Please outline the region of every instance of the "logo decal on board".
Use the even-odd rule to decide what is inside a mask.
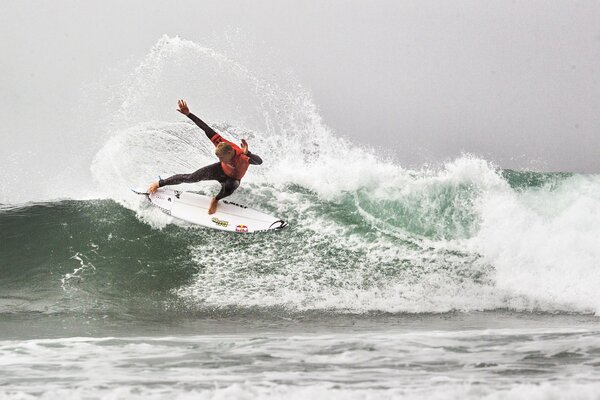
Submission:
[[[226,227],[228,226],[229,222],[230,221],[227,221],[221,220],[215,217],[214,217],[210,220],[214,223],[219,226]]]
[[[248,227],[247,225],[239,224],[241,225],[237,225],[235,230],[237,231],[235,232],[247,233],[248,231]]]
[[[249,207],[240,204],[225,200],[223,200],[223,203],[229,204],[242,208],[246,209],[247,208]]]

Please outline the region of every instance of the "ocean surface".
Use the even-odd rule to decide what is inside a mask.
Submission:
[[[0,197],[0,398],[173,399],[393,399],[600,399],[600,175],[505,170],[480,157],[465,154],[438,164],[409,169],[371,149],[358,147],[332,132],[322,122],[308,92],[292,82],[271,82],[224,54],[189,41],[165,36],[111,94],[117,105],[88,167],[94,181],[81,186],[56,183],[48,194],[3,187]],[[247,137],[252,151],[262,156],[264,164],[252,168],[231,200],[279,216],[290,223],[283,231],[241,236],[192,226],[167,216],[128,190],[144,187],[159,175],[190,172],[212,161],[212,145],[197,127],[173,111],[182,81],[191,93],[209,93],[189,100],[190,107],[233,141]],[[218,188],[214,183],[181,184],[180,188],[210,195]],[[174,100],[167,113],[155,93]],[[232,98],[240,99],[233,112],[229,106]],[[209,96],[212,91],[222,93],[221,100]]]

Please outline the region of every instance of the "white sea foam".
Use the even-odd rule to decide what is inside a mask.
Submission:
[[[328,400],[385,400],[389,399],[428,400],[461,400],[466,399],[503,400],[526,399],[541,400],[556,399],[595,400],[600,389],[599,383],[557,385],[553,383],[544,383],[539,385],[520,385],[504,390],[496,390],[476,385],[467,384],[451,386],[445,385],[436,392],[432,390],[416,391],[395,389],[363,390],[352,390],[342,389],[337,385],[316,384],[309,387],[297,387],[282,385],[272,385],[268,387],[249,384],[233,384],[201,391],[195,390],[178,393],[173,390],[161,390],[138,386],[131,386],[122,388],[98,390],[75,388],[67,390],[49,390],[41,394],[31,395],[16,392],[0,391],[4,398],[14,400],[47,399],[67,399],[97,398],[102,400],[125,399],[162,399],[166,397],[177,400],[276,400],[284,398],[292,400],[319,399]],[[441,385],[438,381],[432,378],[432,384]]]
[[[527,304],[513,304],[519,308],[565,309],[600,313],[600,295],[597,289],[600,281],[600,176],[573,176],[552,189],[545,187],[518,192],[508,189],[486,191],[479,200],[478,210],[481,221],[477,235],[470,242],[474,250],[483,255],[486,261],[493,265],[496,271],[495,286],[513,295],[521,295],[521,299],[528,299]],[[513,305],[509,299],[507,306]]]
[[[597,399],[598,371],[589,365],[598,362],[599,333],[585,329],[548,329],[519,329],[452,331],[346,333],[331,335],[224,335],[214,336],[106,338],[71,338],[11,341],[0,341],[0,396],[11,399],[48,398],[196,398],[216,399],[241,398],[334,398],[367,399],[371,398],[452,399],[570,398]],[[519,380],[509,378],[518,373]]]

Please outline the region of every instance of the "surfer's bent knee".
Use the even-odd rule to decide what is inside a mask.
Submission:
[[[229,179],[221,183],[222,187],[220,192],[219,192],[215,198],[218,201],[230,195],[238,188],[240,184],[240,180],[231,179]]]

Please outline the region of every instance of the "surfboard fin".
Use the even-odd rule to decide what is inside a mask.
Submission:
[[[136,194],[140,195],[144,195],[149,196],[149,193],[145,192],[138,191],[132,188],[129,189]]]
[[[282,220],[278,220],[274,222],[273,222],[268,229],[280,229],[284,228],[288,226],[288,223]],[[276,225],[277,224],[279,225]]]

